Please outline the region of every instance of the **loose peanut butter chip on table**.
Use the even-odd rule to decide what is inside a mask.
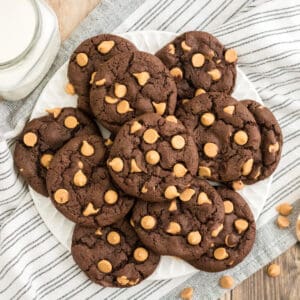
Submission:
[[[139,262],[143,262],[146,261],[149,255],[148,251],[144,248],[143,247],[139,247],[137,248],[136,248],[133,255],[135,260]]]
[[[104,260],[100,260],[98,263],[98,269],[103,273],[110,273],[112,270],[112,265],[108,260],[102,259]]]
[[[179,223],[171,221],[169,224],[167,230],[166,228],[166,232],[171,234],[175,235],[181,232],[181,227]]]
[[[222,77],[222,72],[221,74],[220,70],[216,69],[212,69],[214,70],[211,70],[207,72],[210,76],[213,81],[217,81],[218,80]]]
[[[195,96],[202,95],[200,94],[205,94],[206,92],[204,89],[200,88],[198,88],[195,92]]]
[[[95,151],[93,146],[86,141],[83,141],[82,144],[80,151],[82,155],[83,155],[87,157],[88,157],[93,155]]]
[[[168,186],[165,191],[164,194],[165,198],[171,200],[179,196],[180,195],[177,190],[176,186]]]
[[[190,232],[187,237],[188,243],[192,245],[196,245],[200,244],[202,238],[200,232],[198,231],[192,231],[194,232]]]
[[[63,189],[58,189],[54,194],[54,199],[57,203],[62,204],[64,204],[68,202],[69,198],[69,192],[67,190]]]
[[[133,111],[133,110],[130,106],[129,102],[127,100],[124,100],[120,101],[117,105],[117,112],[120,114],[124,114],[128,112]]]
[[[205,61],[205,59],[204,55],[200,53],[197,53],[193,55],[192,58],[192,65],[195,67],[202,67]]]
[[[248,141],[248,136],[246,132],[241,130],[239,131],[237,131],[234,135],[234,142],[239,145],[245,145]]]
[[[214,114],[210,113],[204,113],[201,117],[201,123],[205,126],[209,126],[213,124],[215,120],[215,118]]]
[[[156,130],[150,128],[145,131],[143,135],[143,139],[146,143],[150,144],[154,144],[158,139],[160,137]]]
[[[119,100],[119,99],[108,96],[105,96],[105,102],[109,104],[115,104],[120,101]]]
[[[292,205],[288,203],[283,203],[279,204],[276,208],[276,209],[279,213],[280,214],[284,216],[286,216],[290,215],[293,209]]]
[[[145,229],[149,230],[155,227],[156,223],[156,219],[154,217],[147,215],[149,216],[144,216],[141,220],[141,226]]]
[[[246,220],[242,219],[236,219],[234,223],[236,229],[239,234],[240,234],[247,230],[249,226],[249,224]]]
[[[157,103],[153,101],[152,104],[154,106],[155,110],[155,112],[159,114],[159,115],[163,115],[165,113],[166,107],[166,103]]]
[[[135,120],[131,126],[130,131],[131,135],[132,134],[138,131],[142,128],[142,125],[138,122],[136,121]]]
[[[189,51],[193,48],[191,47],[188,45],[187,45],[186,41],[182,41],[181,44],[182,49],[185,51]]]
[[[121,158],[117,157],[113,158],[108,164],[112,169],[113,171],[117,172],[121,172],[123,170],[124,166],[123,160]]]
[[[223,202],[224,206],[225,214],[229,214],[233,212],[234,208],[234,207],[233,203],[229,200],[226,200]]]
[[[76,60],[77,64],[81,67],[83,67],[87,65],[89,60],[87,54],[83,53],[78,53],[76,56]]]
[[[212,143],[206,143],[204,146],[203,150],[206,156],[212,158],[216,156],[217,156],[218,152],[218,146],[216,144]]]
[[[157,151],[153,150],[151,150],[147,152],[145,158],[147,163],[148,163],[152,165],[156,165],[160,160],[160,155]]]
[[[207,194],[204,192],[200,192],[198,196],[197,202],[199,205],[208,204],[212,204],[211,200],[209,199]]]
[[[181,291],[180,296],[182,300],[192,300],[193,296],[193,289],[192,287],[188,287],[186,288],[185,288]]]
[[[133,76],[137,79],[138,83],[140,86],[144,86],[150,78],[150,74],[149,73],[144,71],[144,72],[137,73],[133,73]]]
[[[188,171],[184,165],[180,163],[178,163],[173,166],[173,173],[175,177],[180,178],[185,176]]]
[[[191,199],[195,193],[195,190],[191,189],[192,188],[188,188],[184,190],[179,196],[180,200],[184,201],[185,202],[191,200]]]
[[[228,49],[225,53],[225,61],[229,63],[233,63],[233,62],[237,61],[238,56],[236,50],[234,49]]]
[[[95,208],[93,204],[94,203],[89,202],[86,207],[84,211],[83,210],[83,214],[86,218],[87,217],[91,215],[94,215],[98,213],[100,209],[99,208]]]
[[[225,248],[221,247],[216,249],[215,248],[214,255],[215,259],[219,260],[223,260],[227,258],[228,258],[229,255],[228,254]]]
[[[274,263],[272,264],[270,264],[267,269],[267,274],[271,277],[276,277],[280,275],[281,271],[281,269],[279,265]]]
[[[42,155],[42,156],[40,160],[41,165],[46,168],[48,169],[53,158],[53,155],[51,154],[46,154]]]
[[[177,67],[175,67],[171,69],[170,72],[171,76],[173,77],[182,79],[183,77],[183,73],[181,69]]]
[[[210,177],[211,175],[211,171],[209,167],[200,166],[199,169],[198,174],[200,175],[198,176],[205,177]]]
[[[106,83],[106,79],[104,78],[102,79],[100,79],[95,82],[95,85],[98,86],[102,86]]]
[[[83,170],[78,170],[75,174],[73,180],[74,184],[77,186],[81,187],[85,186],[87,182],[87,178],[85,174],[81,171]]]
[[[234,284],[234,280],[231,276],[225,275],[221,277],[219,281],[219,285],[223,288],[226,289],[230,289],[232,288]]]
[[[32,132],[28,132],[24,134],[23,139],[24,144],[29,147],[34,147],[36,145],[38,138],[36,134]]]
[[[112,231],[108,233],[107,238],[108,243],[112,245],[116,245],[120,243],[121,238],[118,232],[114,231]]]
[[[174,135],[176,136],[173,136],[171,140],[171,144],[174,149],[179,150],[183,149],[185,145],[185,141],[183,137],[179,135]]]
[[[67,83],[65,87],[65,92],[70,95],[74,95],[75,94],[75,90],[74,86],[70,83]]]
[[[242,175],[246,176],[250,174],[251,173],[254,161],[253,159],[248,159],[244,164],[242,168]]]
[[[228,114],[233,115],[233,114],[235,110],[235,106],[227,106],[223,108],[223,111]]]
[[[277,221],[277,223],[278,227],[282,229],[287,228],[290,226],[290,222],[288,218],[285,216],[278,216]]]
[[[117,83],[115,83],[114,90],[115,95],[119,98],[121,98],[125,96],[127,92],[127,87],[125,85]]]
[[[76,117],[74,116],[67,116],[64,121],[65,128],[66,127],[70,129],[76,128],[77,127],[79,123]]]
[[[55,108],[51,109],[47,109],[46,112],[49,112],[47,113],[52,114],[55,119],[58,117],[62,110],[62,108]]]
[[[100,53],[105,54],[109,53],[114,46],[115,46],[115,42],[111,40],[107,41],[103,41],[99,44],[97,48]]]
[[[115,204],[118,200],[118,193],[116,191],[112,190],[107,190],[104,195],[104,201],[109,204]]]

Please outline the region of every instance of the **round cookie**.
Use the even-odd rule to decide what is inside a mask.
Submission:
[[[195,267],[201,270],[209,272],[219,272],[233,267],[242,261],[248,254],[251,250],[255,241],[256,231],[256,225],[251,210],[245,200],[237,193],[226,188],[218,188],[217,191],[223,200],[225,212],[225,217],[223,229],[216,238],[213,239],[213,243],[207,252],[199,258],[189,262]]]
[[[170,202],[158,203],[152,203],[144,201],[138,201],[133,208],[132,221],[135,229],[142,242],[154,251],[162,255],[171,255],[180,257],[184,259],[191,260],[196,259],[207,251],[211,243],[212,238],[217,236],[222,228],[224,219],[224,207],[221,199],[217,192],[207,181],[195,178],[191,184],[186,188],[179,191],[179,196]]]
[[[97,71],[90,94],[90,102],[93,113],[101,124],[115,134],[124,123],[144,113],[155,112],[161,115],[173,115],[176,106],[177,92],[175,83],[168,70],[158,58],[153,55],[143,52],[136,52],[132,53],[125,53],[114,57],[109,61],[102,65]]]
[[[65,108],[56,108],[47,110],[49,115],[38,118],[32,120],[26,124],[16,143],[14,154],[14,162],[21,175],[30,186],[36,191],[44,196],[48,196],[45,179],[48,168],[55,152],[73,137],[88,134],[100,134],[97,125],[78,109],[69,107]]]
[[[118,287],[129,287],[138,284],[154,272],[160,260],[160,256],[147,248],[140,242],[136,234],[126,219],[115,224],[100,228],[93,227],[88,228],[78,225],[74,229],[71,252],[75,261],[85,274],[94,282],[103,286]]]
[[[194,98],[178,108],[176,115],[186,127],[194,138],[198,147],[199,155],[199,175],[210,180],[227,182],[237,180],[243,176],[248,176],[251,172],[255,155],[259,151],[261,140],[259,129],[253,116],[244,105],[230,96],[223,93],[205,93]]]
[[[79,95],[78,102],[78,107],[90,113],[89,101],[86,103],[81,100],[83,95],[86,101],[88,99],[91,85],[94,77],[93,73],[99,65],[107,61],[116,55],[121,53],[135,51],[138,49],[128,40],[118,36],[109,34],[100,34],[84,41],[78,46],[71,56],[68,67],[68,77],[70,82],[67,89],[68,93],[75,93]]]
[[[178,97],[181,101],[184,99],[190,99],[202,93],[209,92],[222,92],[231,94],[235,85],[236,75],[236,68],[237,54],[234,49],[226,49],[215,37],[208,33],[197,31],[185,32],[169,43],[155,54],[160,58],[170,71],[171,75],[175,78],[178,92]]]
[[[198,159],[197,148],[193,139],[187,132],[187,129],[173,116],[162,117],[154,112],[137,117],[136,119],[126,122],[117,135],[111,148],[108,163],[108,167],[111,175],[118,186],[126,193],[147,201],[157,202],[168,201],[174,198],[177,194],[177,189],[183,189],[187,187],[198,170]]]
[[[112,185],[110,177],[106,168],[101,166],[104,163],[106,150],[101,137],[92,135],[73,138],[56,153],[47,174],[47,186],[49,194],[54,204],[59,211],[73,222],[81,224],[85,226],[105,226],[113,223],[124,217],[129,211],[133,205],[134,199],[126,196]]]

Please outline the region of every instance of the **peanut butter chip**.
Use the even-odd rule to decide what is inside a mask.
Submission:
[[[150,129],[152,128],[148,129],[144,132],[143,137],[144,141],[149,144],[153,144],[157,141],[160,136],[159,135],[155,129]]]
[[[202,67],[205,61],[205,59],[204,55],[200,53],[197,53],[193,55],[192,58],[192,65],[195,67]]]
[[[127,113],[131,111],[133,111],[133,110],[130,106],[129,102],[127,100],[124,100],[120,101],[117,105],[117,111],[119,114],[123,114]]]
[[[202,94],[205,94],[206,92],[204,89],[200,88],[198,88],[195,92],[195,96],[198,96]]]
[[[196,245],[200,244],[202,238],[200,232],[198,231],[192,231],[194,232],[190,232],[187,237],[188,243],[192,245]]]
[[[185,145],[185,139],[180,135],[176,135],[172,137],[171,142],[172,147],[177,150],[183,149]]]
[[[144,72],[137,73],[133,73],[133,76],[137,79],[138,83],[140,86],[144,86],[150,78],[150,74],[149,73],[144,71]]]
[[[122,159],[118,157],[116,157],[112,159],[108,164],[112,169],[113,171],[117,172],[121,172],[123,170],[124,164]]]
[[[100,260],[98,263],[98,269],[103,273],[110,273],[112,270],[112,265],[108,260],[102,259],[104,260]]]
[[[112,245],[116,245],[120,243],[121,238],[118,232],[114,231],[112,231],[108,233],[107,238],[108,243]]]
[[[66,127],[70,129],[73,129],[77,127],[79,123],[76,117],[74,116],[67,116],[64,121],[65,128]]]
[[[109,138],[107,139],[106,139],[104,143],[106,147],[107,146],[108,147],[112,145],[113,143],[113,141]]]
[[[227,106],[223,108],[223,111],[228,114],[233,115],[233,114],[235,110],[235,106],[231,105],[229,106]]]
[[[83,141],[82,144],[80,151],[81,151],[81,154],[88,157],[93,155],[95,151],[93,146],[86,141]]]
[[[236,229],[239,234],[244,233],[242,232],[246,231],[249,226],[249,224],[246,220],[242,219],[239,219],[235,220],[234,224]]]
[[[165,198],[171,200],[179,196],[180,195],[177,190],[176,186],[168,186],[165,191],[164,194]]]
[[[109,204],[115,204],[118,200],[118,193],[114,190],[107,190],[104,195],[104,201]]]
[[[173,169],[173,173],[175,177],[180,178],[185,176],[188,171],[184,165],[180,163],[178,163],[174,165]]]
[[[48,169],[51,162],[53,158],[53,155],[51,154],[44,154],[40,159],[40,161],[41,165],[47,169]]]
[[[153,107],[154,105],[155,111],[156,113],[160,115],[163,115],[165,113],[166,107],[166,103],[157,103],[153,101],[152,102]]]
[[[180,233],[181,229],[181,227],[179,223],[171,221],[169,224],[167,230],[166,228],[166,232],[171,234],[175,235],[179,233]]]
[[[284,216],[278,216],[277,221],[277,223],[278,227],[282,229],[287,228],[290,226],[290,222],[288,218]]]
[[[89,61],[87,54],[83,53],[78,53],[76,56],[76,61],[79,66],[82,67],[86,66],[88,63],[88,59]]]
[[[148,163],[152,165],[156,165],[160,160],[160,155],[157,151],[153,150],[151,150],[147,152],[145,158],[147,163]]]
[[[93,72],[91,75],[90,82],[88,83],[93,84],[94,82],[94,80],[97,72]]]
[[[211,176],[211,172],[210,168],[202,166],[201,167],[200,165],[199,170],[198,172],[199,176],[204,177],[209,177]]]
[[[169,206],[168,211],[176,211],[177,209],[177,204],[176,200],[172,200]]]
[[[139,262],[143,262],[146,261],[149,255],[148,251],[144,248],[143,247],[139,247],[137,248],[136,248],[133,255],[135,260]]]
[[[274,144],[269,145],[269,148],[268,149],[270,153],[274,153],[278,151],[279,149],[279,143],[277,142]]]
[[[175,67],[171,69],[170,72],[171,76],[173,77],[182,79],[183,78],[183,74],[182,70],[178,67]]]
[[[141,194],[142,192],[144,194],[148,192],[148,188],[144,185],[141,190]]]
[[[245,145],[248,141],[248,136],[246,132],[244,131],[241,130],[237,131],[234,135],[234,140],[236,144],[241,145]]]
[[[191,199],[195,193],[195,190],[191,189],[192,188],[188,188],[186,189],[181,193],[179,197],[180,199],[181,200],[185,202],[191,200]]]
[[[207,204],[212,204],[211,200],[210,200],[205,192],[200,192],[197,199],[197,203],[200,205]]]
[[[170,122],[174,123],[178,123],[178,119],[174,116],[172,115],[170,115],[165,118],[165,119]]]
[[[125,276],[119,276],[117,277],[117,281],[120,285],[124,286],[128,284],[129,283],[129,279]]]
[[[36,134],[32,132],[28,132],[24,134],[23,139],[24,144],[29,147],[34,147],[36,145],[38,138]]]
[[[216,155],[217,157],[218,151],[218,146],[216,144],[212,143],[206,143],[204,146],[204,151],[205,155],[211,158],[215,157]]]
[[[130,218],[130,224],[132,227],[136,227],[135,226],[134,222],[132,218]]]
[[[192,287],[188,287],[186,288],[185,288],[181,291],[180,296],[182,300],[192,300],[193,296],[193,289]]]
[[[156,219],[153,217],[149,215],[145,216],[141,219],[141,225],[144,229],[149,230],[154,228],[156,224]]]
[[[234,279],[230,276],[225,275],[221,277],[219,281],[219,284],[222,288],[227,289],[231,289],[233,287],[234,283]]]
[[[94,203],[89,202],[83,212],[83,216],[87,217],[88,216],[92,215],[97,214],[100,209],[99,208],[95,208],[93,204]]]
[[[75,90],[74,86],[70,83],[67,83],[65,87],[65,92],[70,95],[74,95],[75,94]]]
[[[225,214],[231,214],[233,212],[234,208],[234,207],[233,203],[229,200],[226,200],[223,202],[224,206]]]
[[[224,247],[220,247],[220,248],[215,249],[214,254],[215,259],[219,260],[223,260],[227,258],[228,258],[229,255],[228,254],[225,248]]]
[[[213,237],[217,237],[219,234],[223,229],[223,224],[219,224],[216,229],[212,230],[211,236]]]
[[[189,51],[193,48],[189,46],[186,44],[186,41],[182,41],[181,44],[181,46],[183,50],[188,52]]]
[[[252,159],[248,159],[244,164],[242,168],[242,175],[246,176],[250,174],[252,170],[254,160]]]
[[[136,121],[135,120],[131,126],[130,131],[131,135],[132,134],[138,131],[142,128],[142,125],[138,122]]]
[[[188,103],[190,99],[182,99],[181,102],[182,100],[182,104],[184,104]]]
[[[49,112],[47,113],[52,114],[55,119],[58,117],[62,110],[62,108],[55,108],[51,109],[47,109],[46,112]]]
[[[102,234],[101,228],[97,228],[95,232],[95,236],[96,235],[102,236],[103,232]]]
[[[170,54],[174,55],[175,53],[175,48],[174,44],[169,44],[168,46],[168,50],[167,50],[169,54]]]
[[[123,98],[126,95],[127,91],[127,87],[124,85],[123,84],[115,83],[114,90],[115,95],[119,98]]]
[[[215,118],[214,114],[210,113],[204,113],[201,117],[201,123],[205,126],[209,126],[213,124],[215,120]]]
[[[81,187],[85,186],[87,182],[87,178],[85,174],[81,171],[83,170],[78,170],[75,174],[73,178],[73,181],[75,185]]]
[[[138,173],[143,171],[139,168],[135,159],[131,159],[131,167],[130,172],[133,173]]]
[[[225,53],[225,61],[229,63],[233,63],[233,62],[237,61],[238,55],[237,57],[237,53],[235,49],[228,49]]]
[[[267,269],[267,272],[270,277],[275,277],[279,276],[281,272],[281,268],[280,267],[278,264],[272,263],[274,264],[270,264]]]
[[[102,86],[106,83],[106,79],[104,78],[102,79],[100,79],[95,82],[95,85],[98,86]]]
[[[109,104],[116,104],[119,100],[119,99],[108,96],[105,96],[105,102]]]
[[[129,282],[130,287],[131,286],[135,285],[139,282],[139,278],[131,280]]]
[[[288,203],[282,203],[276,207],[276,209],[279,213],[280,214],[284,216],[286,216],[290,215],[293,209],[292,205]]]
[[[115,46],[115,42],[111,40],[107,41],[103,41],[99,44],[97,48],[100,53],[105,54],[109,53],[114,46]]]
[[[54,200],[58,203],[60,204],[64,204],[68,202],[69,198],[69,192],[65,189],[58,189],[54,194]]]
[[[210,76],[213,81],[216,81],[220,79],[222,75],[223,74],[219,71],[221,70],[216,69],[212,69],[214,70],[211,70],[207,72]]]
[[[232,185],[232,186],[235,191],[240,190],[244,188],[244,183],[240,180],[236,181],[234,181]]]

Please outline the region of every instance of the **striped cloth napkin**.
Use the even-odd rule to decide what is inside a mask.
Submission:
[[[148,0],[104,1],[89,16],[74,33],[70,39],[63,44],[55,63],[46,77],[40,85],[26,100],[16,103],[0,102],[0,299],[166,299],[176,299],[181,289],[187,286],[194,286],[195,299],[215,299],[224,292],[218,285],[218,280],[223,273],[233,275],[236,285],[294,244],[296,240],[292,228],[288,230],[280,230],[274,225],[275,209],[276,204],[283,201],[292,202],[295,208],[291,219],[293,223],[300,208],[300,154],[300,37],[300,3],[295,0],[256,1],[248,0],[185,0]],[[89,281],[75,264],[70,254],[53,236],[37,212],[26,185],[15,171],[12,158],[14,139],[24,125],[41,90],[57,69],[65,62],[72,51],[81,40],[101,32],[119,32],[152,29],[179,32],[190,30],[205,30],[214,34],[228,47],[235,47],[239,54],[239,66],[255,86],[263,101],[275,114],[282,128],[284,136],[284,146],[281,162],[274,176],[270,194],[258,222],[257,239],[253,251],[241,264],[227,272],[212,274],[200,272],[192,276],[160,281],[146,281],[135,287],[128,289],[102,288]],[[298,295],[293,295],[293,289],[289,298],[296,299]]]

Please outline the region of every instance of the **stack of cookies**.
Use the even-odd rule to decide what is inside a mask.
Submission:
[[[47,110],[48,115],[32,120],[26,125],[17,142],[15,152],[15,163],[20,173],[33,189],[45,196],[49,196],[57,209],[65,216],[77,224],[73,232],[72,254],[75,261],[91,280],[104,286],[129,287],[138,284],[155,270],[162,255],[171,255],[184,259],[199,270],[217,272],[233,267],[243,260],[251,250],[255,239],[255,221],[247,202],[235,191],[247,184],[253,184],[270,176],[277,167],[281,155],[282,137],[280,127],[271,111],[253,100],[239,101],[230,96],[235,86],[237,54],[234,49],[227,49],[213,36],[204,32],[188,32],[179,36],[153,55],[139,51],[130,41],[114,35],[104,34],[85,40],[74,52],[69,61],[67,93],[78,94],[78,107],[54,108]],[[102,137],[97,122],[111,132],[111,137],[105,141]]]

